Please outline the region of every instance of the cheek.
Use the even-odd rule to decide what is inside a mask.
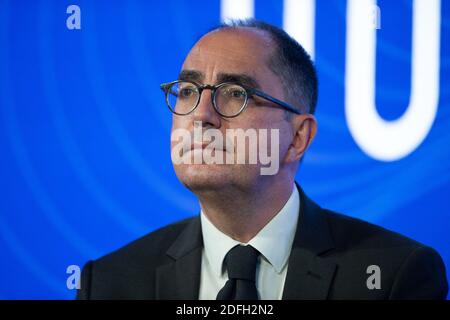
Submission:
[[[187,123],[186,119],[184,119],[178,116],[174,115],[173,114],[172,121],[172,132],[177,129],[183,128],[187,128],[186,123]]]
[[[190,140],[189,121],[183,117],[173,116],[172,122],[172,126],[170,136],[170,147],[173,151],[174,147],[179,146],[179,149],[183,148],[185,144],[189,142]]]
[[[277,110],[273,110],[273,108],[258,107],[254,107],[251,109],[247,110],[248,112],[241,115],[233,125],[233,127],[238,128],[239,126],[244,129],[248,128],[259,129],[266,129],[270,131],[272,129],[278,129],[281,137],[282,131],[285,132],[289,124],[284,117],[284,113]]]
[[[171,136],[171,140],[175,133],[175,136],[185,136],[190,135],[191,132],[193,128],[193,120],[188,116],[180,116],[174,115],[172,119]]]
[[[271,150],[277,150],[278,148],[278,153],[281,161],[284,157],[290,146],[292,139],[292,129],[290,124],[283,118],[276,121],[271,121],[268,125],[268,142],[271,144],[275,144],[277,145],[276,149],[271,146]]]
[[[280,129],[279,148],[280,154],[280,158],[284,158],[292,142],[292,131],[290,127],[288,128],[286,128]]]
[[[264,110],[254,110],[255,112],[247,114],[232,124],[232,128],[235,129],[241,128],[245,130],[250,129],[257,129],[258,132],[265,128],[266,134],[264,135],[258,135],[258,141],[264,137],[266,141],[265,145],[268,150],[263,150],[269,154],[276,152],[281,163],[284,158],[291,144],[293,136],[292,135],[292,128],[290,123],[286,120],[283,112],[277,111],[272,112]],[[258,143],[258,151],[260,146]],[[263,111],[261,112],[256,112],[257,111]]]

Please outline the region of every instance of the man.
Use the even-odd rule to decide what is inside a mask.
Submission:
[[[263,163],[249,163],[250,154],[247,150],[241,163],[191,161],[209,151],[211,156],[236,160],[238,148],[231,143],[208,150],[209,145],[197,139],[180,144],[179,140],[172,138],[172,158],[178,179],[198,197],[201,209],[200,215],[162,228],[98,260],[87,263],[83,270],[78,299],[445,299],[448,289],[444,265],[439,255],[432,249],[400,235],[365,222],[323,209],[308,198],[294,180],[299,163],[315,135],[317,124],[313,115],[317,99],[317,82],[315,70],[309,57],[300,45],[283,31],[266,23],[250,20],[222,26],[204,35],[194,46],[184,62],[178,80],[162,85],[170,109],[173,113],[173,132],[181,130],[192,135],[198,129],[224,134],[232,129],[253,130],[269,129],[277,134],[278,140],[269,144],[279,160],[279,168],[270,174],[262,174]]]

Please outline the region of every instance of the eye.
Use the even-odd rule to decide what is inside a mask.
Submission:
[[[234,98],[244,98],[245,96],[245,92],[242,90],[236,89],[238,90],[234,90],[231,92],[231,96]]]
[[[229,87],[225,89],[224,89],[223,93],[227,98],[231,99],[240,100],[244,100],[246,96],[246,92],[243,88],[235,86],[236,87]]]
[[[180,87],[178,91],[178,95],[176,95],[180,98],[187,98],[191,97],[196,94],[197,91],[195,87],[191,86],[183,86],[185,87]]]

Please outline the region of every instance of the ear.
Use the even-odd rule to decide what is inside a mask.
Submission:
[[[290,162],[294,162],[300,160],[303,156],[309,146],[312,142],[316,134],[317,128],[317,122],[315,118],[312,114],[304,114],[300,115],[295,115],[291,120],[292,127],[293,133],[292,141],[288,149],[285,159],[286,163]]]

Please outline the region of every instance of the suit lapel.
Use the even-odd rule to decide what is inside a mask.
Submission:
[[[301,199],[299,220],[293,245],[289,259],[288,268],[283,295],[283,299],[326,299],[333,279],[336,268],[336,264],[328,261],[321,257],[320,255],[332,249],[334,246],[326,217],[322,209],[305,195],[302,189],[297,185]]]
[[[323,300],[327,298],[331,283],[332,282],[336,266],[334,263],[329,263],[322,260],[322,258],[315,256],[306,250],[299,248],[294,248],[289,259],[289,263],[283,295],[283,300],[305,299],[306,300]]]
[[[189,223],[167,252],[167,254],[173,261],[156,269],[156,299],[177,299],[194,300],[198,299],[200,280],[201,262],[203,242],[201,233],[200,218],[196,217]]]

